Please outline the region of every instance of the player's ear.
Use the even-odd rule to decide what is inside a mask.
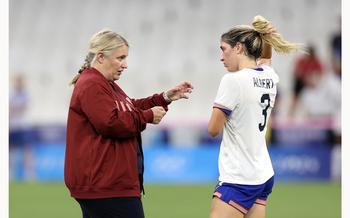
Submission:
[[[244,52],[244,47],[242,43],[238,42],[237,43],[234,48],[238,55],[239,54],[240,54]]]

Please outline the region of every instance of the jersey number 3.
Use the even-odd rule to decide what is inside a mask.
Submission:
[[[260,131],[263,131],[266,126],[267,118],[267,111],[270,106],[270,98],[269,94],[263,94],[260,101],[262,102],[260,103],[264,103],[267,100],[268,103],[266,107],[262,110],[262,114],[264,117],[264,121],[263,125],[262,123],[259,123],[259,127],[258,125]]]

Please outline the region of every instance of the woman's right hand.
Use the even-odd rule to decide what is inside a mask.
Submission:
[[[163,107],[159,106],[156,106],[150,109],[153,111],[153,122],[151,123],[155,124],[159,124],[162,119],[166,113],[166,112]]]

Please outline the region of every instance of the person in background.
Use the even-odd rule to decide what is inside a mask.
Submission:
[[[31,145],[31,138],[29,132],[30,126],[28,118],[29,99],[29,93],[27,89],[26,82],[24,74],[19,72],[14,74],[13,79],[13,85],[10,90],[9,103],[9,163],[10,177],[16,179],[31,180],[35,179],[34,162]],[[23,160],[23,170],[16,170],[16,164],[19,160]]]
[[[313,86],[314,80],[320,78],[324,72],[324,67],[320,59],[317,54],[316,48],[310,43],[306,48],[306,53],[299,57],[298,58],[295,63],[293,75],[294,88],[293,89],[293,96],[292,103],[290,109],[290,113],[292,116],[296,116],[300,101],[300,95],[304,89],[308,87]]]
[[[84,63],[77,76],[73,78],[71,83],[74,87],[69,108],[67,124],[67,137],[64,172],[65,183],[71,194],[81,206],[83,218],[108,218],[112,217],[125,218],[144,218],[144,213],[141,198],[141,192],[143,192],[143,178],[144,166],[141,133],[146,127],[148,123],[155,124],[160,123],[166,112],[170,103],[179,99],[188,98],[187,94],[192,92],[193,86],[188,82],[184,82],[165,92],[141,99],[131,99],[116,83],[127,68],[127,60],[129,49],[128,42],[122,36],[108,29],[104,29],[93,35],[90,41],[89,52]]]
[[[19,74],[15,74],[13,82],[13,86],[10,93],[9,102],[9,119],[10,141],[10,145],[23,145],[23,132],[28,124],[27,117],[27,112],[29,100],[29,96],[26,87],[25,83],[25,79],[23,75],[18,73]]]
[[[331,60],[332,70],[333,68],[335,72],[338,77],[341,78],[341,68],[342,50],[342,43],[341,24],[341,16],[339,16],[338,30],[331,35],[330,40],[331,56]]]
[[[221,36],[221,47],[222,53],[221,60],[229,73],[223,76],[218,89],[208,127],[208,132],[214,137],[218,135],[223,131],[223,136],[220,147],[219,160],[219,181],[213,194],[210,216],[212,218],[265,218],[265,207],[267,199],[272,190],[274,182],[274,172],[266,144],[266,130],[270,115],[275,103],[279,78],[271,66],[272,46],[278,53],[289,53],[298,49],[299,45],[284,40],[271,23],[262,16],[256,16],[253,21],[252,26],[242,25],[235,26]]]

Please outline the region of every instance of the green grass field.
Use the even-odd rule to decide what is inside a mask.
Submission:
[[[277,183],[270,197],[267,208],[267,218],[341,218],[341,185],[338,183]],[[77,218],[81,217],[81,213],[79,205],[70,197],[68,191],[63,183],[20,183],[10,182],[9,208],[10,218]],[[209,184],[207,185],[146,185],[146,195],[143,199],[146,218],[203,218],[208,217],[211,200],[211,194],[215,184]]]

